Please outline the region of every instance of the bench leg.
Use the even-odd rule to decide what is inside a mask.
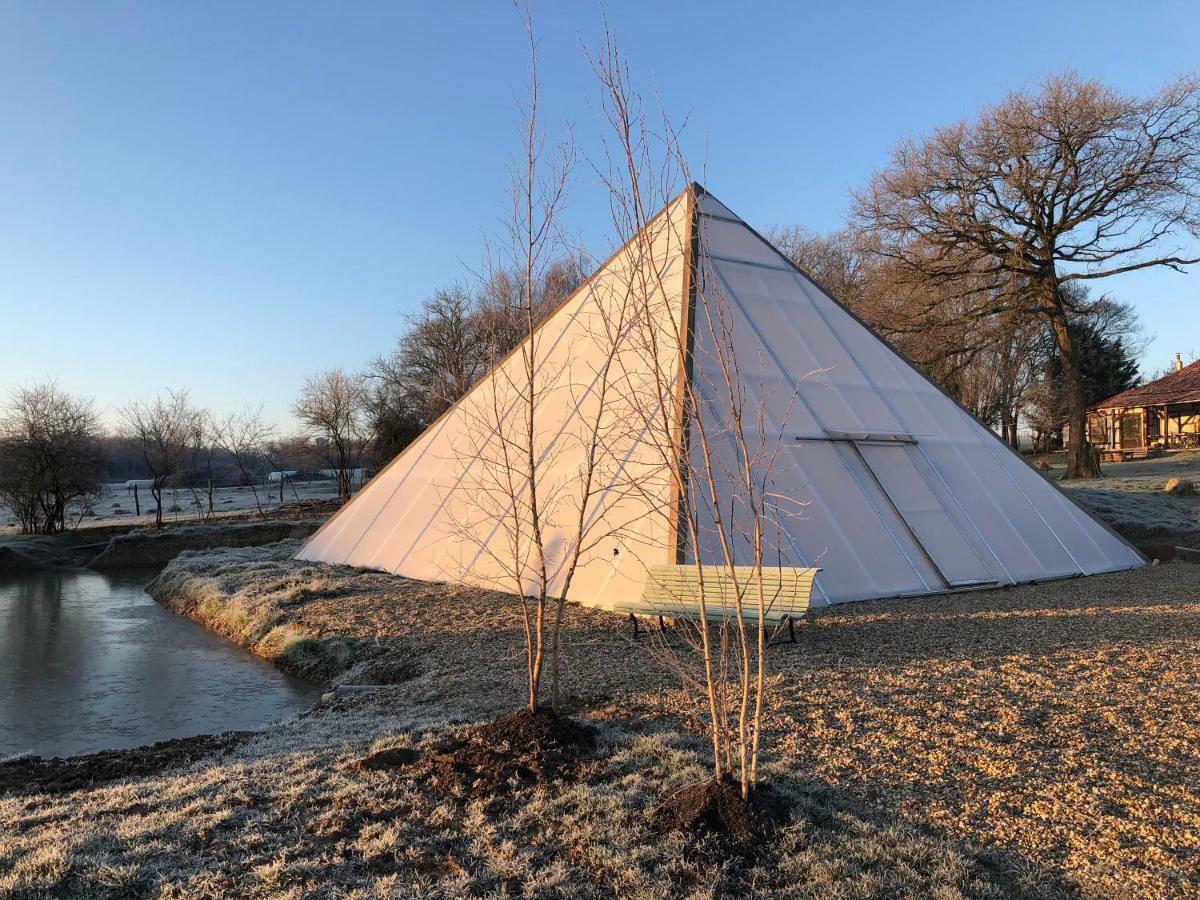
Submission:
[[[665,627],[664,617],[660,614],[658,618],[660,629],[660,633],[665,633],[666,630]]]
[[[633,626],[633,635],[635,639],[639,636],[639,622],[637,616],[630,612],[629,618]]]
[[[780,642],[775,639],[783,629],[786,622],[789,638],[788,642],[792,643],[796,643],[796,639],[794,627],[795,623],[795,619],[790,615],[785,615],[780,618],[779,622],[771,634],[768,640],[768,645],[773,645]]]

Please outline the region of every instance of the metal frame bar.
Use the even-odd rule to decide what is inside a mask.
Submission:
[[[791,271],[783,266],[778,266],[740,258],[716,255],[709,252],[705,252],[705,256],[709,259],[721,262],[760,268],[788,273]]]
[[[850,442],[863,442],[887,444],[891,443],[916,445],[920,442],[917,437],[910,434],[904,434],[828,431],[821,435],[795,435],[794,440],[801,441]]]

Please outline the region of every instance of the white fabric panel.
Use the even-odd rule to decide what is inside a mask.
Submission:
[[[873,333],[747,227],[723,220],[733,217],[726,207],[706,198],[703,209],[723,218],[702,218],[701,290],[714,293],[708,305],[728,308],[729,332],[745,382],[747,408],[762,399],[769,411],[768,422],[791,436],[815,437],[832,432],[911,435],[917,444],[863,451],[884,477],[879,479],[931,556],[954,586],[975,582],[1009,583],[1125,569],[1143,564],[1139,555],[1034,471]],[[885,497],[871,497],[880,490],[844,449],[844,442],[801,441],[789,456],[790,470],[776,479],[806,503],[804,515],[790,523],[789,535],[810,564],[823,567],[818,582],[829,602],[946,589]],[[788,393],[798,401],[786,423],[778,411],[786,406]],[[713,349],[697,346],[697,358]],[[764,395],[760,385],[771,385],[772,395]],[[715,420],[729,411],[711,410]]]
[[[992,581],[990,573],[951,517],[949,511],[926,483],[910,456],[908,446],[901,444],[883,444],[860,442],[856,446],[885,493],[949,586],[959,586]]]
[[[541,511],[552,593],[559,593],[576,531],[588,437],[593,423],[601,423],[603,460],[595,475],[598,491],[587,507],[588,532],[569,596],[581,602],[595,604],[639,598],[648,566],[676,561],[670,529],[671,490],[668,470],[661,463],[664,438],[638,426],[638,406],[665,391],[674,397],[682,360],[680,337],[685,319],[684,278],[690,234],[690,205],[686,193],[676,200],[543,324],[535,336],[539,394],[535,426]],[[503,447],[521,433],[523,358],[520,351],[508,358],[379,474],[302,548],[300,558],[371,567],[419,579],[457,581],[510,592],[533,584],[536,572],[528,539],[519,569],[511,551],[511,501],[497,478]],[[619,349],[604,377],[613,334],[620,332]],[[644,336],[656,333],[657,363]],[[624,328],[634,317],[649,326]],[[523,491],[516,503],[528,502]]]
[[[700,209],[703,214],[709,216],[715,216],[728,218],[741,222],[740,218],[712,195],[705,192],[700,196]]]
[[[793,273],[719,262],[714,265],[714,280],[705,280],[706,292],[717,291],[717,296],[738,312],[745,325],[746,340],[755,345],[761,355],[769,359],[772,373],[799,390],[801,398],[825,430],[895,433],[905,430],[814,305],[786,301],[795,296],[797,283]],[[746,371],[742,353],[738,355],[739,367]],[[821,429],[807,434],[820,435]]]

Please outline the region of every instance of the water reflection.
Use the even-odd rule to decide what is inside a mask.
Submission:
[[[142,590],[147,575],[110,576],[84,571],[58,571],[0,579],[0,756],[29,751],[43,755],[62,755],[138,745],[168,738],[240,728],[253,728],[312,704],[319,692],[317,686],[285,675],[248,652],[155,604]]]

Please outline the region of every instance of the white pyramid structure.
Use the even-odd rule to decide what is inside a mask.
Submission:
[[[595,466],[585,516],[588,526],[568,599],[597,607],[620,607],[641,597],[650,566],[695,562],[695,553],[680,536],[679,493],[663,454],[676,453],[693,467],[736,467],[736,452],[725,428],[734,399],[756,414],[746,429],[773,442],[769,492],[795,508],[777,521],[769,555],[777,566],[818,566],[813,605],[997,586],[1131,569],[1146,562],[1135,549],[1056,488],[705,189],[692,184],[547,318],[535,335],[540,397],[534,416],[550,584],[561,591],[565,560],[579,535],[580,501],[572,495],[598,433],[607,462]],[[519,421],[527,344],[513,353],[374,478],[301,548],[298,558],[378,569],[410,577],[512,590],[529,565],[528,546],[514,554],[513,532],[495,514],[507,502],[495,466],[506,450],[505,429]],[[647,396],[675,409],[676,425],[657,430],[645,414]],[[722,390],[712,376],[723,354],[736,360],[737,391]],[[701,563],[719,563],[721,557],[711,537],[700,541]],[[684,423],[684,381],[698,401],[690,407],[703,422]],[[639,327],[624,328],[631,302],[640,311]],[[697,432],[720,436],[701,452]],[[707,297],[720,295],[722,313],[714,318]]]

